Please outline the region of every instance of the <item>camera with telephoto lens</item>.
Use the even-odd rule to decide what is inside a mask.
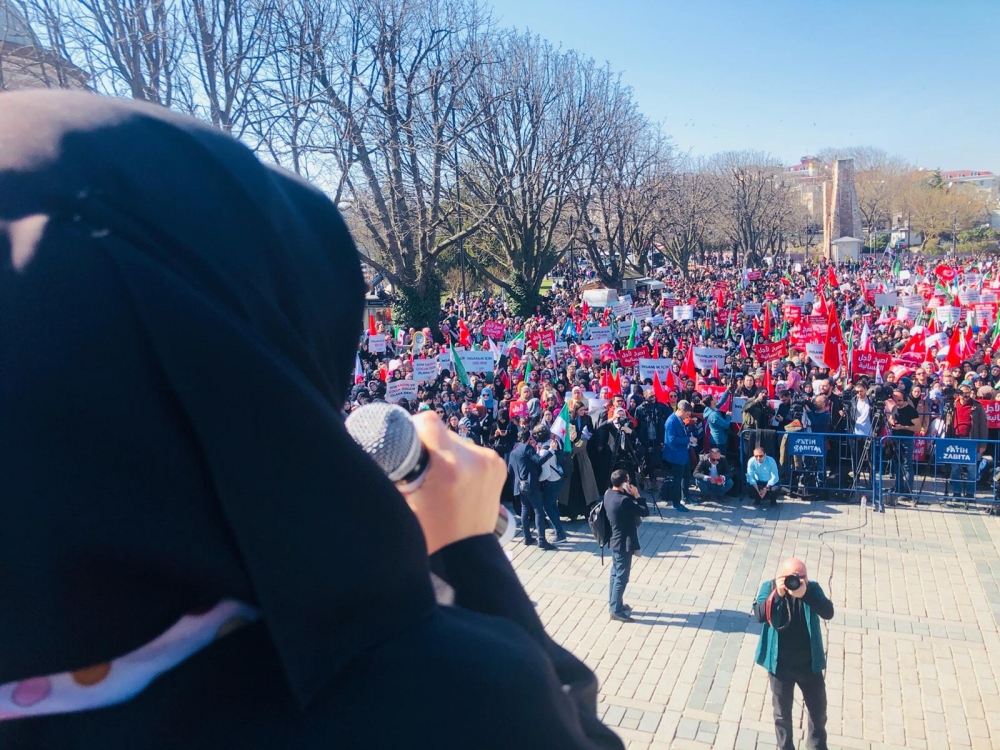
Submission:
[[[784,577],[784,587],[789,591],[795,591],[799,589],[802,584],[801,577],[795,574],[791,574]]]
[[[894,389],[892,384],[881,383],[870,386],[868,390],[868,400],[878,403],[882,403],[891,399]]]

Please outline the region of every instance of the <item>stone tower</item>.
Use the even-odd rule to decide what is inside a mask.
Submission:
[[[0,0],[0,91],[39,88],[58,88],[85,89],[87,77],[83,72],[55,53],[43,47],[26,20],[10,0]]]
[[[860,212],[855,183],[855,171],[853,159],[834,161],[831,179],[823,184],[824,252],[826,258],[831,258],[833,253],[833,242],[844,237],[860,238],[863,232]]]

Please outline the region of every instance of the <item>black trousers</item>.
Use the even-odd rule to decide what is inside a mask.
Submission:
[[[778,750],[794,750],[793,718],[792,720],[794,688],[799,685],[808,714],[808,730],[807,739],[809,747],[813,750],[827,750],[827,699],[824,676],[822,672],[783,670],[779,669],[778,674],[769,674],[777,744]]]

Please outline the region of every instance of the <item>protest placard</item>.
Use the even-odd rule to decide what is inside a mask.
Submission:
[[[596,425],[599,415],[607,409],[608,400],[587,395],[588,409],[590,415],[595,423]]]
[[[759,360],[764,363],[783,358],[787,356],[787,340],[783,340],[775,343],[759,343],[754,345],[754,352]]]
[[[630,349],[626,349],[618,351],[618,358],[623,367],[633,367],[637,365],[640,358],[648,358],[650,353],[647,346]]]
[[[502,341],[505,335],[506,327],[505,325],[496,321],[486,321],[483,325],[483,331],[484,335],[496,341]]]
[[[986,412],[987,420],[988,429],[996,429],[1000,428],[1000,402],[994,401],[984,401],[983,405]]]
[[[619,301],[627,304],[631,307],[633,304],[633,299],[630,293],[620,294],[618,297]]]
[[[891,307],[897,305],[898,299],[898,295],[895,293],[882,293],[880,294],[875,294],[874,303],[876,307]]]
[[[968,306],[977,303],[981,301],[981,296],[978,290],[967,290],[965,291],[961,291],[959,295],[959,299],[962,305]]]
[[[826,365],[823,361],[823,353],[825,342],[819,341],[821,342],[810,342],[806,343],[806,354],[810,361],[818,367],[826,367]]]
[[[892,355],[888,353],[883,353],[868,351],[861,351],[855,350],[852,355],[851,372],[854,377],[863,376],[873,376],[878,372],[885,375],[891,366],[892,360]]]
[[[939,324],[944,325],[952,325],[960,321],[962,316],[962,312],[961,307],[950,305],[941,305],[936,308],[935,313],[936,318]]]
[[[973,305],[974,319],[977,325],[984,326],[992,323],[994,316],[995,305],[990,303],[978,302]]]
[[[542,331],[533,331],[528,333],[527,338],[527,343],[529,350],[536,351],[540,340],[545,349],[550,349],[554,346],[556,339],[555,331],[549,330],[544,330]]]
[[[386,384],[386,401],[390,403],[398,403],[401,399],[413,400],[417,398],[418,388],[417,382],[413,380],[404,380],[400,381],[391,381]]]
[[[652,306],[643,306],[641,307],[636,307],[632,308],[632,315],[634,319],[641,323],[652,317]]]
[[[413,364],[413,373],[414,381],[418,383],[431,383],[436,379],[438,372],[438,359],[414,359]]]
[[[686,320],[694,320],[694,307],[690,305],[677,305],[673,307],[673,318],[675,321]]]
[[[782,314],[784,320],[791,324],[798,323],[802,317],[802,311],[801,307],[790,303],[787,303],[782,306]]]
[[[675,298],[670,297],[666,297],[662,299],[662,307],[666,309],[671,309],[679,304],[679,300]]]
[[[386,352],[386,336],[383,334],[370,335],[368,337],[369,351],[373,353],[382,353]]]
[[[458,354],[467,373],[492,373],[494,368],[494,361],[492,352],[488,351],[459,351]]]
[[[619,301],[612,305],[612,316],[616,318],[630,314],[632,307],[630,301],[619,300]]]
[[[763,306],[762,303],[749,302],[743,304],[743,313],[748,316],[753,317],[760,315]]]
[[[705,347],[694,347],[693,352],[693,356],[695,367],[699,369],[712,369],[717,365],[720,371],[725,368],[726,349]]]
[[[653,358],[640,358],[637,363],[641,380],[654,379],[654,375],[659,375],[660,384],[664,384],[667,378],[667,373],[670,368],[672,363],[671,359],[663,358],[651,359]]]
[[[590,326],[589,331],[589,339],[585,342],[593,348],[597,349],[601,343],[607,343],[611,342],[612,338],[611,330],[609,326]]]
[[[743,408],[748,399],[744,397],[733,397],[732,402],[731,421],[736,424],[742,424]]]
[[[527,402],[515,400],[509,403],[509,408],[508,412],[510,419],[518,419],[529,415]]]
[[[980,303],[998,303],[998,296],[996,292],[984,292],[986,291],[980,293]]]

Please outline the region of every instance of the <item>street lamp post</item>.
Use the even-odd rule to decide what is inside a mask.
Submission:
[[[456,114],[457,106],[453,106],[451,112],[453,128],[455,138],[454,145],[454,149],[456,189],[456,201],[458,228],[459,235],[463,230],[463,222],[461,202],[460,174],[459,165],[458,136]],[[466,281],[466,261],[464,245],[464,238],[459,238],[459,245],[461,272],[462,306],[465,307],[467,298]]]

